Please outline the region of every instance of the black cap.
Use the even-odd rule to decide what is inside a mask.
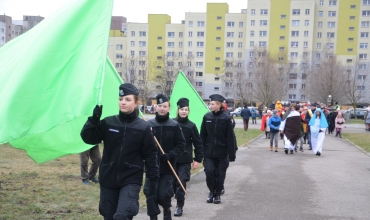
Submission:
[[[186,98],[180,98],[177,103],[178,108],[182,108],[188,106],[189,106],[189,100]]]
[[[138,89],[133,85],[129,83],[124,83],[119,86],[119,96],[136,95],[140,94],[139,93]]]
[[[218,94],[214,94],[210,96],[209,95],[210,101],[217,101],[222,102],[226,99],[224,97]]]
[[[317,106],[317,103],[312,103],[311,106],[312,108],[312,106],[315,107]]]
[[[166,95],[162,94],[159,94],[156,96],[157,104],[161,104],[170,100],[168,98]]]

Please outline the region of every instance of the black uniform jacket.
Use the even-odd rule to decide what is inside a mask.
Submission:
[[[169,119],[169,113],[165,116],[161,116],[157,114],[155,118],[148,121],[149,124],[152,128],[153,133],[157,140],[161,146],[164,152],[170,155],[170,162],[174,167],[175,160],[183,154],[185,146],[185,140],[183,134],[179,125],[175,120]],[[167,162],[160,159],[162,153],[158,148],[158,155],[159,173],[162,174],[173,174],[173,173]]]
[[[204,115],[201,127],[200,135],[203,143],[204,151],[204,157],[215,158],[224,158],[229,157],[230,161],[234,161],[236,156],[235,155],[235,148],[234,135],[230,116],[226,114],[225,115],[222,110],[217,112],[210,112]]]
[[[197,128],[195,124],[186,117],[187,118],[179,118],[173,119],[178,122],[182,130],[186,143],[186,145],[184,153],[178,158],[176,162],[180,164],[186,164],[191,163],[194,161],[193,160],[198,162],[201,163],[203,159],[203,145]],[[194,146],[194,158],[192,157],[193,153],[193,147],[191,146]]]
[[[157,163],[157,148],[150,127],[147,122],[137,117],[137,113],[135,111],[129,114],[121,114],[104,118],[99,124],[92,124],[92,120],[88,120],[85,124],[81,132],[81,136],[84,142],[88,144],[97,144],[103,141],[104,147],[102,159],[99,171],[99,181],[101,185],[113,188],[119,188],[129,184],[142,184],[144,168],[144,163],[147,170],[147,178],[156,180],[159,176],[159,169]]]

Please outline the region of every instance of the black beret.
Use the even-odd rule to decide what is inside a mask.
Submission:
[[[217,101],[222,102],[226,99],[224,97],[218,94],[214,94],[210,96],[209,95],[210,101]]]
[[[178,108],[182,108],[188,106],[189,106],[189,100],[186,98],[180,98],[177,103]]]
[[[119,96],[136,95],[140,94],[139,93],[138,89],[133,85],[129,83],[124,83],[119,86]]]
[[[162,94],[159,94],[156,96],[157,104],[161,104],[170,100],[168,98],[166,95]]]

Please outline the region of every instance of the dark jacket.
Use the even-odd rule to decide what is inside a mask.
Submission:
[[[104,141],[104,149],[101,163],[99,171],[99,181],[102,186],[114,188],[119,188],[129,184],[142,184],[144,168],[144,163],[147,170],[147,177],[150,179],[157,179],[159,175],[157,163],[157,148],[150,127],[147,122],[137,117],[135,110],[132,114],[121,114],[104,118],[99,124],[95,124],[90,117],[83,127],[81,133],[82,138],[85,143],[94,145]]]
[[[202,122],[200,135],[203,143],[204,151],[204,157],[215,158],[225,158],[229,157],[230,161],[235,161],[235,155],[236,147],[233,130],[230,117],[222,111],[215,112],[210,112],[204,115]]]
[[[186,144],[184,153],[178,158],[176,162],[180,164],[186,164],[191,163],[194,161],[193,160],[198,162],[201,163],[203,159],[203,145],[197,128],[195,124],[186,117],[187,118],[177,118],[173,119],[176,120],[179,124],[182,130],[182,132],[184,136]],[[193,145],[194,147],[194,158],[192,157],[193,153]]]
[[[175,120],[169,119],[169,113],[165,116],[161,116],[156,113],[156,117],[148,121],[149,124],[152,128],[153,133],[157,140],[161,146],[164,152],[170,155],[170,161],[173,167],[177,158],[179,158],[183,154],[186,145],[184,136],[179,125]],[[167,162],[168,161],[163,161],[159,158],[162,156],[162,152],[158,149],[158,155],[159,173],[162,174],[173,174],[173,173]]]
[[[243,118],[244,119],[249,119],[251,116],[251,112],[248,107],[246,107],[241,110],[241,115]]]
[[[308,123],[306,124],[309,124],[311,117],[308,111],[307,112],[305,117],[305,121]],[[315,114],[316,108],[313,112],[311,109],[312,115],[313,117]],[[306,126],[308,127],[308,132],[310,132],[310,126]]]

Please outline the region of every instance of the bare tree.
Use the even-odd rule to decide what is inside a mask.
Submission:
[[[171,96],[173,87],[179,71],[178,62],[178,57],[173,54],[169,55],[165,55],[160,58],[162,59],[157,60],[156,65],[161,67],[157,72],[156,88],[160,91],[159,92],[164,94],[168,96],[169,97]]]
[[[364,104],[366,100],[365,94],[367,94],[370,90],[369,81],[370,73],[370,69],[369,65],[370,63],[366,62],[362,62],[357,58],[353,65],[349,65],[345,66],[346,72],[345,76],[346,84],[341,87],[345,90],[345,97],[347,102],[353,106],[354,110],[354,114],[357,119],[356,111],[356,107],[360,104]]]
[[[249,73],[248,74],[251,80],[252,85],[252,89],[253,95],[255,100],[260,101],[266,106],[273,101],[280,100],[286,93],[287,89],[289,66],[286,54],[282,52],[274,55],[268,53],[267,49],[254,49],[254,61],[249,63],[248,69]]]
[[[311,96],[314,100],[326,100],[330,94],[332,98],[330,105],[337,101],[342,103],[345,99],[345,91],[344,87],[346,84],[346,71],[341,61],[337,59],[333,52],[329,50],[325,50],[323,54],[323,59],[321,59],[321,63],[317,63],[312,70],[308,80],[309,91]]]

